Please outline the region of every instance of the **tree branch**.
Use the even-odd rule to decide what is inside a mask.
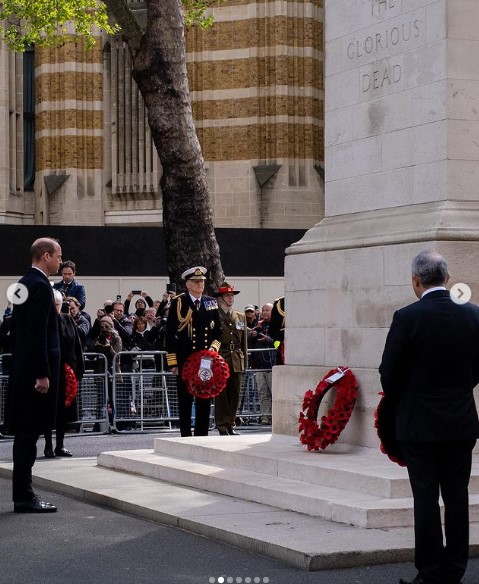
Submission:
[[[109,14],[113,16],[118,24],[121,28],[121,33],[125,40],[128,44],[129,48],[133,55],[138,51],[143,33],[140,26],[125,0],[103,0],[108,10]]]

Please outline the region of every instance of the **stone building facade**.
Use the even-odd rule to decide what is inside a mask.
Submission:
[[[309,228],[322,218],[324,211],[323,180],[323,0],[226,0],[212,8],[215,24],[209,29],[192,28],[186,32],[187,62],[194,118],[205,161],[216,227]],[[54,48],[42,48],[18,56],[0,46],[0,126],[6,138],[0,148],[0,223],[32,224],[121,225],[162,224],[160,182],[161,166],[150,136],[144,105],[132,77],[129,50],[118,38],[100,39],[93,50],[85,50],[82,39]]]

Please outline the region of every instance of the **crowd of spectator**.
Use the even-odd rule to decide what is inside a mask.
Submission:
[[[105,355],[109,373],[113,373],[114,363],[118,372],[129,372],[134,371],[135,356],[124,355],[121,362],[114,356],[121,352],[132,351],[165,351],[166,324],[171,301],[176,293],[175,286],[170,284],[161,299],[154,300],[146,290],[130,290],[123,303],[119,295],[116,300],[106,300],[93,316],[85,310],[87,299],[85,287],[76,280],[76,267],[74,262],[68,260],[61,263],[61,280],[53,284],[53,288],[61,293],[64,299],[69,305],[70,314],[76,326],[82,347],[85,352],[97,353]],[[248,349],[270,349],[265,351],[252,351],[248,367],[259,370],[256,374],[261,413],[261,423],[271,424],[271,369],[276,360],[274,339],[268,334],[272,305],[267,303],[260,310],[258,306],[250,304],[244,307],[246,318]],[[0,325],[0,354],[10,352],[10,323],[13,306],[9,302]],[[8,360],[3,361],[4,373],[8,373]],[[160,359],[155,359],[157,368],[162,364]]]

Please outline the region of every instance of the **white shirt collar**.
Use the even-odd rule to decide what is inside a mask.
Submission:
[[[48,279],[48,275],[42,270],[38,267],[34,265],[32,265],[32,268],[37,269],[39,271]]]
[[[198,298],[194,297],[193,295],[189,294],[190,297],[194,305],[198,299],[199,300],[201,304],[202,299],[202,296],[201,296]]]
[[[421,297],[422,298],[431,292],[442,290],[442,291],[447,290],[446,287],[442,286],[437,286],[428,289],[424,291]]]

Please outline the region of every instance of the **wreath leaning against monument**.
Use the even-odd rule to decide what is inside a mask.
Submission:
[[[300,442],[307,446],[307,450],[323,450],[328,446],[336,442],[349,420],[356,401],[358,390],[358,383],[352,371],[347,367],[338,367],[329,371],[316,387],[315,391],[309,390],[305,393],[303,402],[302,411],[299,416],[299,424]],[[321,417],[320,424],[317,419],[319,408],[325,395],[333,386],[336,390],[336,396],[333,406],[328,410],[327,414]]]

